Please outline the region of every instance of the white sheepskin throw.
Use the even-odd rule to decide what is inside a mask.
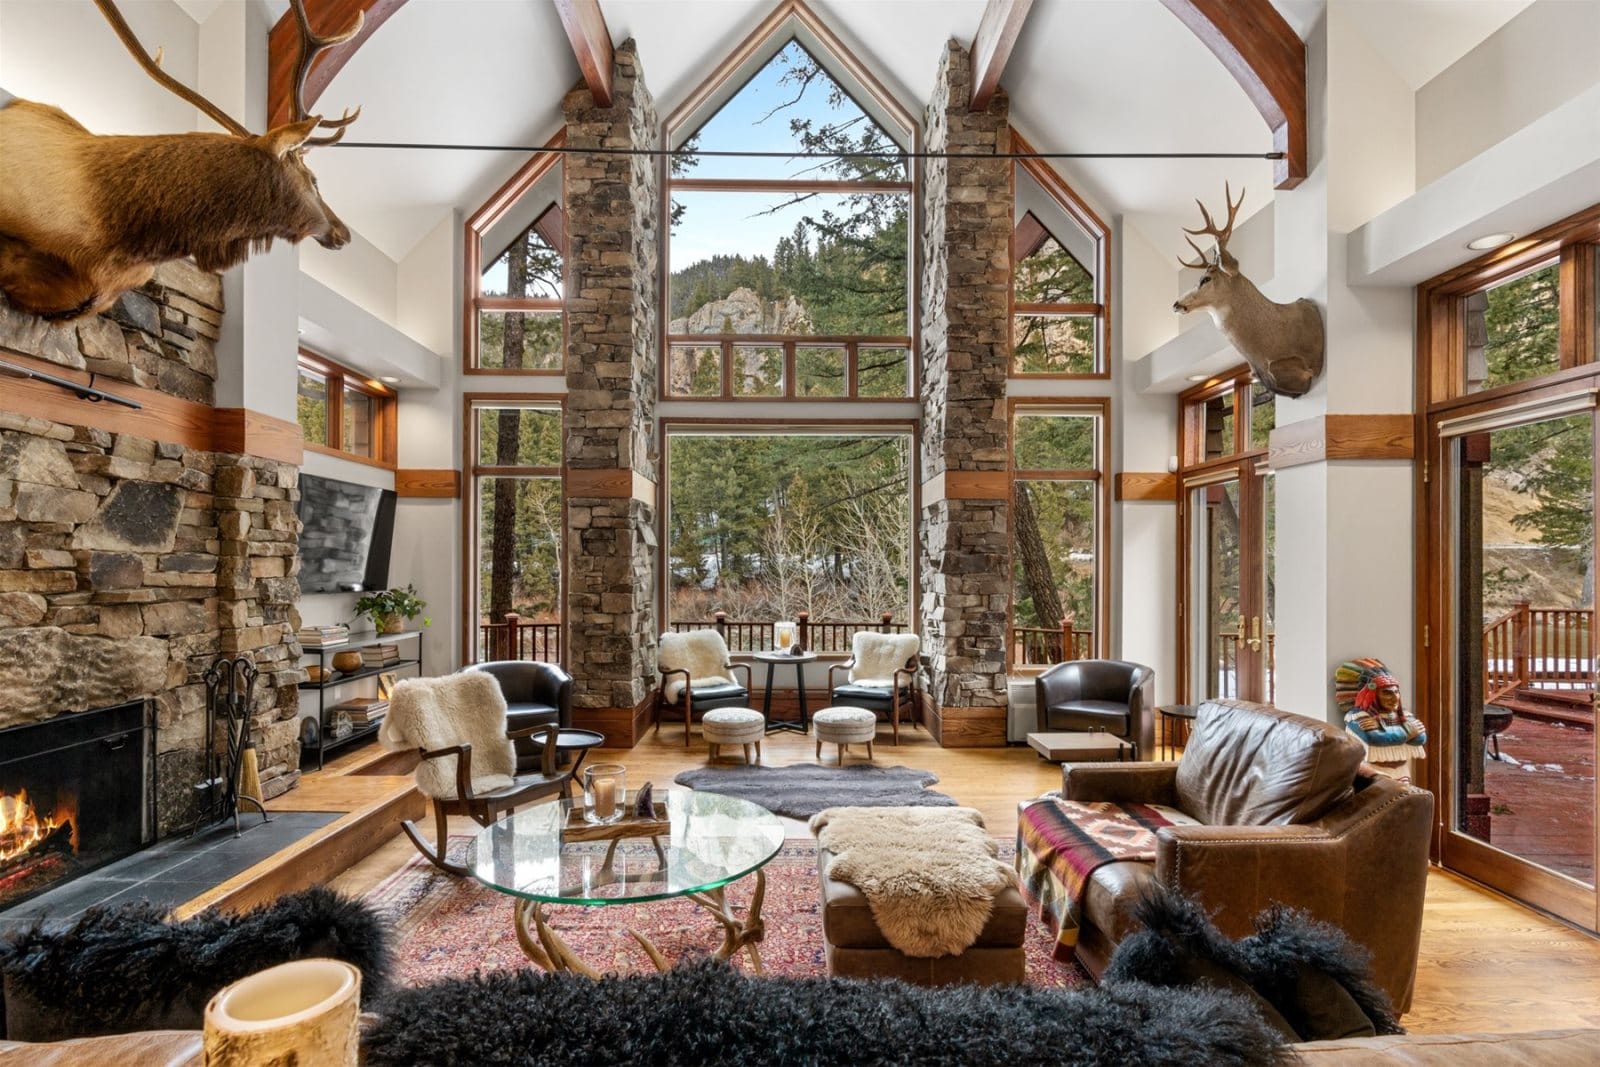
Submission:
[[[823,810],[809,821],[820,847],[834,854],[827,876],[856,886],[867,899],[876,923],[890,944],[906,956],[924,958],[958,955],[972,946],[990,919],[996,895],[1016,883],[1012,869],[997,859],[998,844],[985,833],[981,813],[971,808],[916,808],[840,807]]]
[[[721,635],[711,628],[680,633],[661,634],[658,651],[658,663],[661,670],[686,670],[690,673],[693,687],[699,689],[708,686],[733,684],[729,674],[730,661],[727,647]],[[668,677],[665,687],[665,697],[669,703],[677,703],[685,684],[682,675]]]
[[[920,637],[915,634],[887,634],[870,631],[857,631],[853,636],[852,650],[855,663],[849,673],[850,682],[859,684],[890,687],[894,682],[894,672],[905,668],[908,661],[920,651]]]
[[[512,784],[516,763],[513,743],[506,737],[507,706],[497,680],[489,674],[474,671],[436,677],[402,680],[396,684],[391,697],[389,711],[379,731],[379,742],[390,751],[433,750],[464,744],[471,744],[471,783],[474,793],[494,791]],[[457,798],[456,772],[457,756],[421,761],[415,773],[417,788],[427,796],[443,799]]]

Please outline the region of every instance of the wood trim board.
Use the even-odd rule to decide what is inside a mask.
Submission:
[[[1114,486],[1114,499],[1120,501],[1142,501],[1175,502],[1177,498],[1177,474],[1162,472],[1123,472],[1115,475]]]
[[[400,498],[458,499],[460,495],[461,476],[459,471],[452,469],[396,469],[395,474],[395,491]]]
[[[1377,459],[1382,460],[1411,460],[1414,454],[1414,416],[1410,414],[1379,414],[1369,415],[1329,414],[1285,425],[1272,430],[1269,440],[1268,466],[1273,470],[1333,460]]]

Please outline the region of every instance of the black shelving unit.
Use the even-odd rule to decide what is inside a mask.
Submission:
[[[337,738],[329,737],[326,691],[360,680],[412,668],[421,676],[423,660],[422,630],[387,634],[362,634],[338,645],[304,649],[302,657],[315,659],[325,676],[329,671],[329,660],[336,654],[376,645],[414,639],[418,642],[416,656],[382,667],[364,667],[323,682],[300,682],[299,690],[317,692],[318,744],[302,750],[302,761],[311,752],[316,752],[317,770],[323,769],[327,752],[375,735],[382,724],[371,724],[353,729],[350,734]]]

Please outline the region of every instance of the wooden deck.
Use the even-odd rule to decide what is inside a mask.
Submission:
[[[1451,874],[1436,870],[1429,878],[1415,1005],[1404,1021],[1413,1032],[1506,1031],[1600,1025],[1600,941]],[[300,787],[272,804],[279,809],[349,810],[366,828],[358,842],[341,846],[317,865],[333,888],[356,895],[367,890],[417,855],[408,841],[374,812],[388,805],[420,812],[420,797],[405,798],[410,779],[395,774],[362,774],[363,765],[389,771],[371,745],[343,757],[321,774],[307,775]],[[949,750],[940,748],[924,730],[908,729],[898,749],[885,741],[877,750],[877,763],[930,769],[942,778],[936,788],[981,811],[990,827],[1002,832],[1014,821],[1016,800],[1059,785],[1059,770],[1025,748]],[[650,780],[664,788],[678,771],[704,763],[705,751],[697,732],[691,747],[684,749],[680,727],[668,727],[659,735],[651,733],[633,750],[594,753],[591,758],[614,757],[627,765],[632,783]],[[781,733],[765,740],[765,762],[772,765],[815,762],[810,738]],[[289,880],[260,873],[226,893],[212,894],[222,906],[289,888]],[[286,853],[281,859],[299,875],[303,861]],[[469,834],[476,826],[462,818],[451,829]]]

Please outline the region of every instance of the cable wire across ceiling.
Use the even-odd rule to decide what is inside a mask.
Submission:
[[[889,162],[913,159],[971,159],[1019,160],[1102,159],[1152,160],[1157,159],[1241,159],[1271,161],[1286,158],[1283,151],[1261,152],[1023,152],[967,153],[920,151],[801,152],[738,150],[696,150],[656,148],[630,148],[613,146],[581,147],[566,145],[495,145],[341,141],[332,147],[343,148],[572,154],[659,157],[691,156],[698,158],[769,158],[803,160],[869,159]]]

